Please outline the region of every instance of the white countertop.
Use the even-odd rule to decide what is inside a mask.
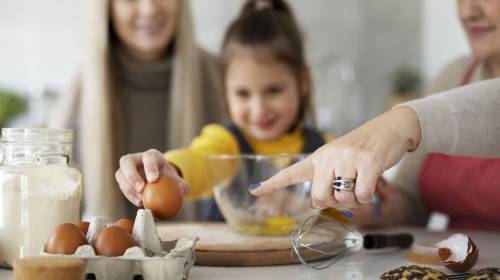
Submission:
[[[417,264],[406,260],[405,250],[390,249],[368,250],[362,249],[343,258],[332,266],[324,270],[315,270],[304,266],[300,264],[250,267],[222,267],[194,266],[190,271],[188,280],[215,279],[223,280],[246,279],[270,279],[274,280],[305,279],[351,279],[355,280],[370,279],[377,279],[385,272],[402,266],[406,266]],[[500,233],[472,231],[429,232],[421,228],[399,227],[388,230],[370,231],[370,233],[383,232],[395,233],[402,232],[409,232],[413,234],[416,242],[434,241],[444,239],[455,233],[461,232],[468,235],[476,244],[480,250],[478,264],[469,272],[473,272],[485,267],[500,267]],[[0,279],[8,280],[13,279],[12,270],[0,269]],[[418,265],[434,268],[448,274],[454,274],[443,266]]]

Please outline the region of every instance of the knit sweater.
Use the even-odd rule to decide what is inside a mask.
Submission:
[[[392,222],[397,223],[425,224],[430,210],[423,201],[418,187],[420,170],[424,160],[429,152],[439,152],[460,155],[500,157],[499,146],[496,139],[500,133],[500,126],[494,121],[499,118],[498,114],[500,106],[497,96],[500,88],[500,79],[479,83],[475,83],[481,80],[482,63],[480,64],[472,74],[469,83],[474,83],[474,85],[461,88],[457,88],[468,67],[473,61],[473,57],[462,57],[447,65],[430,87],[427,94],[433,94],[431,97],[413,101],[403,104],[412,108],[416,111],[420,118],[422,130],[422,140],[416,151],[405,155],[399,166],[392,182],[397,187],[400,194],[399,205],[400,212]],[[451,88],[447,94],[434,94]],[[476,142],[481,144],[474,147]],[[480,138],[479,142],[474,139]]]

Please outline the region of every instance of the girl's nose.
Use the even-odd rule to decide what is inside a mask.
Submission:
[[[252,115],[259,117],[265,115],[268,109],[268,102],[266,102],[265,98],[263,98],[259,96],[260,97],[257,97],[252,100],[251,107]]]
[[[483,13],[483,12],[480,5],[479,6],[478,0],[458,0],[457,5],[458,3],[458,9],[459,17],[463,20],[474,20],[480,18]]]

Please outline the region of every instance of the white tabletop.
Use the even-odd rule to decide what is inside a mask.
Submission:
[[[213,279],[227,280],[242,279],[269,279],[273,280],[306,279],[351,279],[355,280],[368,279],[377,279],[385,272],[403,266],[415,265],[416,263],[406,261],[405,250],[390,249],[368,250],[363,249],[341,259],[334,265],[324,270],[315,270],[304,266],[300,264],[290,265],[247,267],[221,267],[195,266],[190,269],[189,280]],[[370,231],[370,233],[385,232],[390,233],[409,232],[413,234],[416,242],[434,241],[444,239],[457,232],[466,234],[474,241],[480,250],[478,264],[469,272],[473,272],[485,267],[500,267],[500,233],[473,231],[463,231],[429,232],[421,228],[399,227],[388,230]],[[0,269],[0,279],[13,280],[12,270]],[[442,271],[447,274],[454,274],[442,266],[420,265],[433,268]]]

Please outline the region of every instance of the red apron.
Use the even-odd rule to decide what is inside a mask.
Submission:
[[[431,209],[450,215],[450,228],[480,229],[500,231],[500,159],[479,158],[454,156],[435,153],[427,156],[424,162],[419,175],[419,186],[424,200]],[[471,76],[480,61],[475,60],[469,67],[463,78],[460,86],[468,84]]]

